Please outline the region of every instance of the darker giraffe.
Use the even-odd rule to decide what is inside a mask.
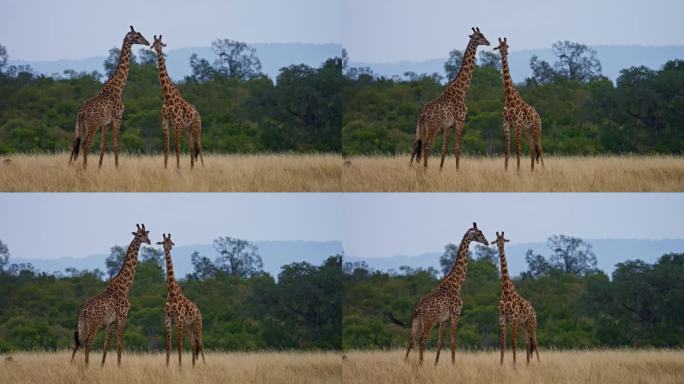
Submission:
[[[96,337],[99,327],[105,327],[105,337],[102,360],[102,365],[104,365],[111,338],[112,325],[116,322],[117,332],[117,363],[121,365],[121,355],[123,347],[123,337],[130,304],[128,300],[128,292],[133,283],[139,250],[142,243],[151,244],[146,230],[144,225],[137,225],[137,231],[131,233],[135,236],[128,248],[124,261],[118,274],[108,282],[103,292],[87,300],[80,311],[77,329],[75,333],[75,343],[72,354],[71,362],[80,346],[85,346],[85,364],[89,364],[89,354],[91,346]]]
[[[501,353],[500,362],[503,364],[504,353],[506,345],[506,322],[510,323],[512,336],[511,343],[514,365],[516,361],[516,333],[518,326],[523,331],[526,342],[526,351],[527,363],[528,365],[533,351],[536,352],[537,360],[539,361],[538,347],[536,335],[537,327],[536,313],[530,302],[526,300],[516,291],[515,287],[509,277],[504,248],[504,243],[510,241],[504,238],[504,231],[500,235],[496,232],[497,239],[490,244],[496,243],[498,247],[501,267],[502,294],[499,306],[499,319],[501,343]]]
[[[75,128],[75,134],[69,164],[76,161],[81,147],[83,154],[83,167],[87,168],[87,158],[90,145],[98,129],[102,126],[99,165],[101,167],[106,146],[107,129],[110,124],[113,132],[113,146],[115,157],[115,166],[118,167],[120,126],[124,108],[122,97],[128,76],[130,64],[131,48],[132,44],[150,45],[147,40],[130,25],[130,32],[126,34],[121,50],[117,67],[113,75],[103,86],[98,95],[87,100],[82,106],[78,113]]]
[[[507,171],[510,148],[510,128],[513,127],[515,133],[516,147],[517,169],[520,169],[521,141],[520,135],[522,129],[528,140],[531,159],[531,170],[534,171],[535,157],[537,162],[541,161],[542,166],[544,166],[543,155],[541,143],[542,130],[540,114],[533,107],[524,101],[515,87],[509,72],[507,40],[499,38],[499,46],[493,49],[501,52],[505,100],[503,115],[504,127],[504,140],[505,168]]]
[[[171,255],[171,249],[175,245],[171,239],[171,233],[167,236],[163,233],[163,242],[157,242],[164,247],[167,275],[167,300],[165,306],[166,354],[166,364],[168,367],[172,344],[172,327],[175,323],[177,336],[177,345],[180,367],[183,347],[183,330],[188,336],[191,344],[192,362],[193,368],[200,352],[204,363],[205,362],[203,341],[202,336],[202,316],[200,311],[196,305],[185,297],[180,287],[175,280]]]
[[[435,323],[439,323],[439,331],[437,345],[437,353],[435,361],[437,365],[443,344],[442,339],[447,322],[450,322],[451,353],[452,365],[455,361],[456,337],[457,326],[463,303],[460,297],[460,291],[466,276],[468,264],[468,254],[470,242],[475,241],[487,245],[489,244],[481,231],[477,227],[475,222],[472,227],[466,232],[459,247],[457,257],[449,273],[445,276],[436,289],[421,298],[414,309],[411,319],[411,332],[405,357],[407,361],[411,349],[416,344],[419,348],[419,363],[422,364],[424,347]]]
[[[203,160],[201,140],[201,116],[193,105],[184,100],[178,89],[174,87],[166,69],[164,55],[161,49],[167,45],[162,42],[162,35],[157,38],[155,34],[152,47],[156,52],[158,56],[158,70],[161,87],[163,92],[164,100],[161,110],[163,129],[164,151],[164,166],[167,167],[169,147],[169,125],[173,125],[175,136],[175,148],[177,163],[177,168],[179,168],[180,148],[180,138],[181,130],[185,133],[188,147],[189,147],[191,156],[191,168],[193,168],[195,160],[199,157],[203,166]]]
[[[444,129],[444,140],[442,145],[440,169],[442,169],[447,150],[449,132],[453,128],[456,134],[455,147],[456,168],[458,171],[460,161],[462,132],[467,113],[467,107],[465,103],[465,96],[469,88],[475,63],[476,50],[479,45],[491,45],[478,28],[472,28],[473,32],[465,51],[461,66],[455,79],[449,83],[442,94],[436,99],[431,101],[424,106],[419,115],[416,128],[416,135],[411,156],[410,165],[412,165],[415,156],[418,162],[423,155],[423,165],[427,169],[428,158],[434,141],[440,130]]]

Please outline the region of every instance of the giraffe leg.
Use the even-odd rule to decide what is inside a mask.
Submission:
[[[422,149],[423,162],[424,168],[427,169],[429,153],[431,152],[432,146],[437,132],[431,129],[428,130],[428,135],[426,139],[425,143],[423,143],[423,151]]]
[[[456,169],[459,170],[460,163],[461,149],[461,142],[464,122],[462,121],[457,121],[455,124],[456,137],[455,142],[455,147],[456,165]]]
[[[438,332],[437,349],[436,353],[435,366],[438,364],[440,353],[443,348],[443,337],[444,331],[447,325],[447,321],[443,321],[445,322],[440,323]]]
[[[182,332],[183,328],[181,324],[177,323],[176,322],[177,343],[178,357],[179,367],[181,366],[182,358],[183,340],[183,336]]]
[[[535,137],[535,141],[537,157],[537,161],[541,160],[541,164],[543,168],[544,166],[543,153],[542,149],[541,138],[541,121],[539,120],[536,125],[536,128],[534,133]]]
[[[98,168],[101,168],[103,160],[103,157],[106,150],[106,142],[108,130],[108,125],[106,124],[102,126],[101,134],[101,138],[99,162]]]
[[[446,154],[447,154],[448,148],[448,141],[449,133],[452,128],[453,127],[446,127],[444,131],[444,139],[441,151],[441,155],[440,170],[442,170]]]
[[[80,340],[80,331],[77,326],[77,330],[75,334],[75,337],[73,350],[71,358],[71,362],[72,364],[76,353],[81,345]],[[80,320],[79,318],[79,322],[80,324]]]
[[[532,173],[534,171],[535,155],[535,146],[532,134],[530,134],[529,141],[529,146],[531,162],[531,169]]]
[[[195,121],[195,125],[193,128],[193,134],[195,146],[195,156],[199,156],[200,161],[202,165],[203,166],[204,166],[202,150],[201,139],[201,121],[202,120],[198,119]]]
[[[511,343],[514,366],[516,363],[516,344],[517,338],[516,334],[517,328],[517,322],[512,320],[511,325],[511,330],[512,334]]]
[[[164,119],[163,120],[162,122],[163,126],[163,139],[164,161],[164,167],[166,170],[168,161],[169,145],[169,124],[168,120]]]
[[[418,141],[414,141],[413,145],[412,146],[412,152],[410,161],[409,165],[411,168],[415,157],[417,153],[417,149],[420,144]]]
[[[531,345],[529,337],[529,329],[525,323],[525,326],[522,328],[523,334],[525,341],[526,361],[526,365],[529,365],[529,362],[531,353],[530,349]]]
[[[196,154],[195,150],[195,146],[193,136],[190,130],[189,129],[185,131],[186,135],[186,138],[187,144],[190,150],[191,168],[192,170],[194,167],[194,162]]]
[[[536,332],[537,330],[536,320],[534,321],[530,327],[530,337],[535,353],[536,353],[537,361],[540,362],[539,358],[538,347]]]
[[[411,325],[411,330],[409,335],[409,339],[405,356],[405,362],[408,362],[409,353],[414,345],[419,342],[418,336],[420,336],[417,331],[422,331],[422,321],[419,317],[412,320]]]
[[[517,166],[517,170],[520,170],[520,165],[521,147],[520,128],[519,124],[516,123],[515,130],[515,136],[516,154]]]
[[[120,366],[121,364],[121,358],[123,347],[123,338],[125,329],[126,321],[127,317],[117,317],[117,365]]]
[[[175,147],[177,163],[177,169],[181,168],[180,167],[180,133],[181,123],[180,119],[176,119],[174,123],[175,139]]]
[[[457,344],[457,330],[460,313],[456,315],[451,317],[450,332],[450,343],[451,357],[452,365],[455,364],[455,355]]]
[[[507,172],[510,152],[510,124],[506,121],[504,120],[504,145],[505,165],[505,169]]]
[[[83,154],[83,168],[86,169],[87,167],[87,159],[90,146],[94,137],[95,131],[96,131],[98,127],[93,127],[95,128],[88,127],[87,131],[87,135],[85,141],[83,142],[83,146],[82,150]]]
[[[501,314],[499,319],[500,337],[501,347],[500,360],[500,364],[503,365],[505,351],[506,345],[506,326],[505,319]]]
[[[197,351],[201,354],[203,362],[204,363],[206,363],[204,355],[204,351],[202,331],[202,321],[203,320],[199,319],[193,324],[194,330],[194,335],[196,339],[197,347]]]
[[[166,316],[165,322],[165,326],[166,346],[166,365],[168,368],[170,357],[170,355],[172,347],[172,324],[171,320],[167,317]]]
[[[90,323],[88,327],[88,336],[86,337],[85,344],[85,361],[86,367],[89,363],[89,355],[92,343],[95,341],[96,336],[98,329],[98,324],[94,323]]]
[[[196,341],[193,334],[192,329],[188,326],[185,330],[185,332],[189,339],[191,352],[192,360],[192,366],[194,369],[196,358]]]
[[[420,340],[419,347],[419,364],[422,365],[423,361],[423,354],[425,346],[429,337],[429,335],[433,325],[433,323],[430,323],[423,321],[422,322],[423,327],[422,327]]]
[[[105,333],[105,337],[103,349],[103,354],[102,359],[101,366],[104,366],[108,350],[109,350],[111,339],[112,327],[111,323],[106,325]]]
[[[118,168],[119,164],[120,141],[121,116],[117,116],[112,123],[113,139],[113,145],[115,160],[115,167]]]

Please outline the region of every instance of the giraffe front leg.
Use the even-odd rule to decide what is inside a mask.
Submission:
[[[167,166],[169,150],[169,124],[168,120],[164,119],[163,120],[163,139],[164,161],[164,167],[166,170]]]
[[[510,124],[506,121],[504,119],[504,125],[503,129],[504,133],[504,145],[505,165],[505,169],[507,172],[510,152]]]
[[[450,332],[450,341],[451,359],[452,365],[455,364],[455,353],[457,345],[457,332],[458,322],[460,314],[451,317]]]
[[[103,349],[103,354],[102,359],[101,366],[104,366],[108,350],[109,350],[111,339],[112,328],[111,323],[106,325],[105,333],[105,337]]]
[[[516,344],[517,338],[516,334],[517,328],[517,322],[512,320],[511,325],[511,330],[512,334],[511,343],[513,359],[514,366],[516,363]]]
[[[500,337],[501,348],[500,359],[500,364],[503,365],[505,349],[506,347],[506,327],[505,318],[501,314],[499,319]]]
[[[186,334],[188,337],[190,342],[190,346],[192,359],[192,365],[193,369],[195,367],[196,355],[196,347],[197,349],[196,341],[193,335],[192,330],[190,327],[186,328]]]
[[[182,358],[183,340],[183,336],[182,332],[183,328],[182,325],[177,322],[176,325],[177,340],[178,360],[179,367],[181,366]]]
[[[186,138],[187,144],[190,150],[191,168],[192,170],[194,167],[194,160],[196,155],[194,142],[192,134],[190,130],[186,130]]]
[[[520,127],[520,125],[516,123],[515,130],[516,157],[517,163],[517,169],[519,172],[520,168],[520,164],[521,148]]]
[[[108,130],[108,125],[106,124],[102,126],[101,137],[101,141],[99,159],[99,163],[98,168],[101,168],[103,160],[103,157],[106,150],[106,141]]]
[[[115,118],[112,124],[113,138],[113,146],[115,158],[115,167],[118,168],[119,166],[120,139],[121,116],[117,116],[119,117]]]
[[[460,166],[461,146],[461,142],[463,129],[464,121],[457,121],[455,124],[456,137],[455,142],[455,150],[456,164],[456,168],[458,171]]]
[[[180,120],[176,120],[174,123],[175,142],[175,146],[177,165],[177,169],[181,168],[180,167],[180,130],[181,124]]]
[[[168,368],[170,357],[170,355],[172,347],[172,324],[171,320],[167,317],[165,320],[165,325],[166,347],[166,365]]]
[[[127,317],[117,317],[117,365],[120,366],[121,364],[121,359],[123,347],[123,339]]]
[[[443,321],[445,322],[440,323],[438,332],[437,349],[436,353],[435,366],[438,364],[439,359],[441,350],[443,349],[443,337],[444,331],[447,325],[447,321]]]
[[[440,171],[441,170],[442,170],[446,154],[447,154],[448,148],[448,141],[449,133],[453,126],[449,127],[446,127],[444,133],[444,139],[441,151]]]

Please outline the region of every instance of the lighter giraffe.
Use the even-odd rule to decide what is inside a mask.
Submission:
[[[499,320],[501,344],[501,348],[500,363],[503,364],[504,354],[506,346],[506,324],[510,322],[511,328],[511,343],[514,365],[516,362],[516,332],[519,326],[523,332],[526,342],[526,351],[527,365],[529,363],[533,348],[539,362],[538,346],[536,334],[537,328],[536,312],[530,302],[524,299],[516,290],[514,285],[510,279],[505,256],[504,243],[510,241],[504,237],[504,231],[500,234],[496,232],[496,240],[490,244],[497,244],[498,248],[501,267],[501,274],[502,292],[501,299],[499,303]]]
[[[440,130],[444,129],[444,139],[441,152],[440,170],[442,169],[447,151],[449,132],[453,128],[456,134],[455,143],[455,149],[456,169],[459,170],[461,150],[461,140],[463,128],[467,113],[467,107],[465,103],[465,96],[470,86],[475,62],[476,50],[479,45],[491,45],[478,28],[472,28],[473,34],[469,35],[470,39],[465,51],[460,68],[454,80],[449,83],[441,95],[424,106],[419,115],[416,128],[416,136],[414,141],[410,163],[411,166],[415,157],[418,162],[423,156],[423,166],[427,168],[429,154],[435,139]]]
[[[130,32],[126,33],[120,53],[116,70],[112,76],[102,87],[98,95],[87,100],[82,106],[77,115],[74,139],[69,164],[77,160],[80,148],[83,153],[83,167],[87,169],[87,159],[89,148],[96,132],[102,127],[99,163],[101,168],[106,145],[107,131],[108,125],[111,125],[113,133],[113,148],[115,156],[115,167],[119,166],[119,141],[121,122],[124,110],[124,105],[122,99],[128,76],[130,64],[131,48],[132,44],[150,45],[147,40],[130,25]]]
[[[463,303],[460,296],[460,291],[466,276],[468,264],[468,257],[469,245],[473,241],[486,245],[490,245],[475,223],[473,223],[473,227],[466,232],[459,247],[456,259],[449,273],[445,276],[436,289],[421,298],[415,307],[411,317],[411,331],[406,353],[404,360],[408,360],[409,353],[415,344],[419,349],[419,363],[422,364],[424,347],[435,323],[439,323],[439,329],[435,365],[437,365],[443,344],[442,339],[447,322],[450,322],[451,356],[452,364],[455,363],[456,335],[458,323]]]
[[[104,291],[86,301],[80,311],[77,329],[74,336],[75,342],[71,359],[72,363],[76,353],[80,346],[84,346],[85,352],[85,364],[89,364],[89,352],[100,327],[105,327],[105,337],[103,349],[102,365],[104,365],[107,353],[110,345],[112,326],[116,322],[117,332],[117,364],[121,365],[121,355],[123,347],[123,336],[130,305],[128,298],[128,292],[133,283],[136,269],[139,250],[142,243],[151,244],[148,234],[143,223],[142,227],[137,224],[137,232],[132,232],[134,238],[128,247],[126,255],[120,270],[106,285]]]
[[[187,144],[190,150],[191,168],[193,168],[195,160],[199,157],[202,164],[204,166],[201,141],[201,116],[193,105],[184,100],[179,90],[175,88],[169,77],[165,64],[164,54],[161,49],[167,45],[162,42],[162,34],[158,38],[155,34],[152,48],[156,51],[158,58],[158,69],[159,77],[164,99],[161,110],[163,129],[164,153],[164,167],[167,168],[169,145],[169,126],[172,124],[174,128],[175,138],[175,148],[177,163],[177,170],[180,166],[180,138],[181,130],[185,133]]]
[[[192,357],[192,365],[194,368],[197,357],[201,353],[203,362],[205,362],[203,341],[202,334],[202,316],[200,311],[196,305],[185,297],[180,287],[175,280],[171,255],[171,250],[175,244],[171,239],[171,233],[167,236],[163,233],[163,241],[156,243],[163,246],[165,256],[167,277],[167,299],[165,305],[166,356],[166,364],[168,367],[172,345],[172,327],[175,323],[177,336],[178,362],[180,367],[181,363],[183,344],[183,331],[185,331],[190,341]]]
[[[517,169],[520,170],[521,142],[521,129],[527,138],[530,151],[531,161],[531,170],[534,171],[535,159],[544,166],[542,147],[541,143],[542,135],[541,119],[539,114],[534,108],[524,101],[515,87],[510,74],[508,60],[508,47],[506,38],[503,39],[499,38],[499,46],[493,49],[501,52],[503,78],[505,97],[505,101],[503,114],[504,128],[504,139],[505,169],[508,170],[508,162],[510,151],[510,129],[512,125],[515,132],[516,148]]]

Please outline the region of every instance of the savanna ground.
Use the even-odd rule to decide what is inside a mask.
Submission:
[[[0,356],[0,383],[41,383],[103,383],[112,384],[123,383],[127,384],[146,383],[191,383],[195,384],[214,383],[341,383],[341,361],[339,353],[331,352],[274,352],[228,353],[206,352],[206,365],[200,360],[193,370],[189,353],[183,354],[183,366],[179,369],[177,362],[177,354],[173,354],[170,366],[165,367],[165,354],[145,354],[123,353],[121,367],[117,367],[115,351],[109,352],[105,366],[100,368],[101,355],[99,351],[90,354],[90,366],[86,368],[83,361],[83,352],[78,352],[74,364],[70,364],[70,351],[65,350],[60,352],[23,352],[11,354],[11,360],[7,361],[7,355]]]
[[[545,156],[545,167],[536,164],[534,172],[530,171],[530,156],[521,158],[521,171],[516,171],[516,158],[509,159],[509,170],[504,171],[504,157],[482,158],[461,156],[460,170],[456,172],[454,156],[445,158],[444,169],[439,171],[440,156],[435,154],[430,157],[427,172],[423,169],[422,164],[409,167],[410,154],[393,156],[356,156],[347,158],[342,170],[342,191],[347,192],[373,191],[378,192],[447,192],[451,191],[468,192],[677,192],[684,191],[684,156]]]
[[[310,155],[284,154],[225,155],[213,154],[204,154],[205,165],[197,164],[191,171],[189,154],[181,155],[180,170],[176,170],[175,155],[169,157],[168,169],[163,168],[163,156],[121,155],[119,169],[115,169],[113,156],[110,152],[105,155],[102,168],[98,169],[99,154],[94,153],[89,156],[87,170],[82,169],[82,158],[75,164],[68,166],[69,153],[51,154],[13,154],[0,157],[0,191],[9,192],[323,192],[340,190],[341,166],[342,160],[340,156],[332,154],[314,154]]]
[[[344,384],[369,383],[391,383],[395,384],[410,383],[511,383],[541,384],[580,383],[682,383],[684,379],[684,350],[605,350],[583,351],[540,351],[541,362],[531,361],[529,366],[525,365],[525,349],[517,353],[518,363],[514,368],[510,349],[506,354],[503,367],[499,363],[499,352],[457,352],[455,365],[451,365],[449,352],[447,348],[441,353],[439,365],[434,366],[435,351],[429,351],[424,354],[425,361],[422,367],[417,364],[417,353],[412,352],[408,363],[404,363],[404,350],[382,351],[358,351],[345,353],[346,357],[343,361],[342,380]]]

